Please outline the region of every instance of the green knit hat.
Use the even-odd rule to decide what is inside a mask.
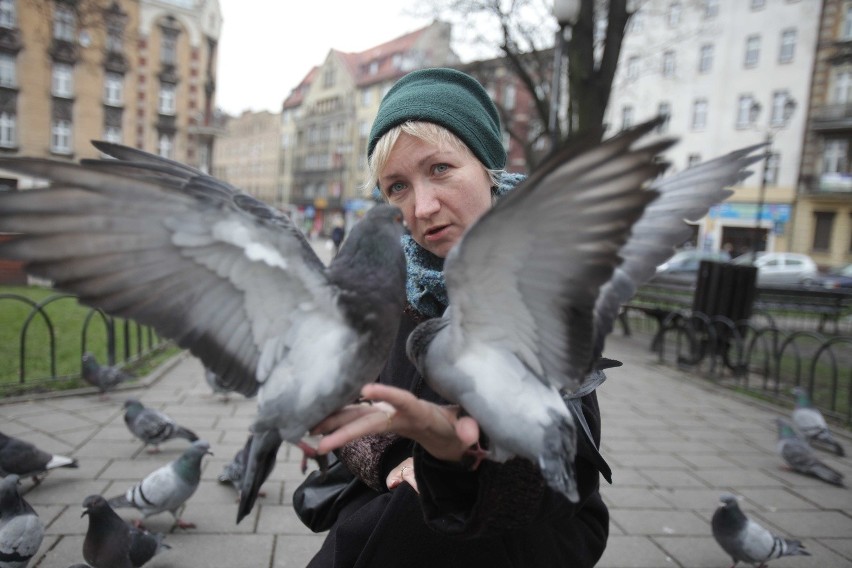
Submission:
[[[420,121],[434,123],[446,128],[460,138],[488,169],[501,169],[505,167],[507,156],[503,146],[499,115],[493,102],[483,86],[474,78],[457,70],[446,68],[433,68],[414,71],[401,78],[388,92],[383,99],[370,133],[367,156],[371,156],[379,139],[391,129],[408,121]]]

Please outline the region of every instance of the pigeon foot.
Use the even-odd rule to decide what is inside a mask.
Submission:
[[[466,466],[469,471],[475,471],[484,459],[488,458],[490,454],[487,450],[483,449],[478,442],[466,450],[462,458],[462,463]]]

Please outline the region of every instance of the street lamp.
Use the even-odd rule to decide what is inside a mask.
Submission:
[[[566,40],[565,33],[566,29],[570,31],[570,27],[578,20],[582,0],[554,0],[553,7],[553,14],[559,24],[559,28],[556,33],[554,47],[554,58],[551,91],[551,101],[549,119],[549,128],[551,135],[551,149],[555,148],[559,142],[558,125],[558,116],[560,104],[561,78],[561,71],[564,47]]]
[[[796,102],[790,95],[785,93],[785,98],[781,114],[778,119],[770,122],[770,126],[765,131],[765,144],[762,173],[759,189],[751,246],[753,255],[752,261],[756,260],[757,254],[765,249],[765,241],[761,242],[760,235],[765,199],[766,186],[770,160],[772,156],[772,147],[775,134],[786,126],[796,107]],[[754,101],[751,106],[749,114],[750,123],[755,126],[761,110],[760,102]]]

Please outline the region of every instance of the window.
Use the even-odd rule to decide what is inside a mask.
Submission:
[[[372,103],[372,98],[373,90],[370,86],[362,90],[361,95],[361,100],[362,106],[370,106]]]
[[[848,140],[840,138],[838,139],[827,139],[824,144],[822,160],[822,173],[846,173],[848,170]]]
[[[750,5],[751,9],[754,10],[759,10],[764,8],[765,6],[765,0],[751,0]]]
[[[694,153],[690,153],[687,158],[687,168],[691,168],[699,164],[701,160],[700,154]]]
[[[69,98],[73,96],[73,76],[74,70],[73,66],[65,63],[54,63],[52,71],[52,94],[58,97]]]
[[[627,76],[628,80],[635,80],[638,76],[639,60],[639,56],[632,56],[628,58],[627,67]]]
[[[780,153],[771,153],[765,163],[766,168],[764,174],[765,184],[774,186],[778,184],[779,173],[780,169]]]
[[[781,90],[779,91],[774,91],[772,95],[772,106],[770,120],[771,125],[776,126],[780,126],[785,124],[789,117],[785,116],[787,103],[790,99],[789,93],[785,90]]]
[[[106,126],[104,129],[104,134],[103,136],[106,141],[119,144],[122,143],[122,132],[120,127],[116,126]]]
[[[168,83],[162,83],[160,87],[158,105],[158,113],[166,115],[174,115],[176,111],[176,85]]]
[[[842,35],[841,39],[847,40],[852,39],[852,2],[847,2],[844,13]]]
[[[657,133],[664,133],[668,131],[670,121],[671,113],[671,107],[670,103],[666,102],[661,102],[658,104],[658,108],[657,112],[658,116],[664,117],[664,119],[660,124],[657,129]]]
[[[113,106],[121,106],[123,102],[123,77],[121,74],[108,72],[105,76],[104,91],[104,100],[105,104]]]
[[[56,4],[53,19],[53,36],[55,39],[73,42],[75,38],[76,19],[74,11],[68,6],[61,4]]]
[[[812,249],[815,251],[829,251],[830,249],[833,227],[835,216],[835,212],[822,212],[816,211],[814,214],[814,228]]]
[[[16,17],[16,11],[15,0],[0,0],[0,27],[13,29],[17,26]]]
[[[692,130],[700,130],[705,128],[707,119],[708,105],[706,99],[696,99],[693,104],[693,109],[692,113],[691,126]]]
[[[70,120],[56,118],[52,121],[51,130],[51,151],[55,153],[66,154],[70,154],[72,149],[71,147],[72,137],[72,124]]]
[[[161,132],[158,141],[158,154],[163,157],[173,159],[174,149],[174,138],[172,134]]]
[[[714,48],[713,44],[705,44],[700,47],[699,63],[698,68],[699,73],[706,73],[710,71],[712,67]]]
[[[680,24],[681,16],[681,4],[678,2],[673,2],[668,6],[667,17],[667,22],[669,27],[675,27]]]
[[[779,55],[779,63],[789,63],[793,61],[796,43],[796,29],[790,29],[782,31]]]
[[[719,4],[718,0],[704,0],[704,5],[703,14],[705,19],[713,18],[718,16],[719,10]]]
[[[626,129],[632,126],[633,122],[634,108],[630,105],[624,105],[622,108],[622,129]]]
[[[675,52],[670,50],[663,52],[662,69],[662,73],[664,77],[673,77],[675,74]]]
[[[852,102],[852,71],[847,70],[838,72],[834,77],[834,87],[832,93],[832,102],[838,104],[843,104]]]
[[[512,82],[504,86],[503,93],[503,108],[506,110],[513,110],[516,105],[516,87]]]
[[[740,95],[738,101],[736,123],[736,128],[745,128],[751,126],[751,110],[754,103],[754,98],[750,95]]]
[[[757,65],[759,59],[760,45],[760,35],[753,35],[746,38],[746,46],[744,64],[747,67],[753,67]]]
[[[16,56],[8,53],[0,53],[0,86],[15,87],[17,83],[16,76]]]
[[[175,64],[177,59],[177,35],[174,31],[168,30],[163,30],[163,36],[162,34],[160,57],[162,63],[169,64]]]
[[[334,86],[336,82],[336,68],[332,65],[327,65],[323,70],[323,84],[322,82],[324,88],[330,88]]]
[[[106,47],[108,52],[117,53],[121,53],[123,50],[123,30],[121,26],[117,24],[111,23],[108,26],[106,41]]]
[[[10,148],[17,146],[16,133],[16,114],[5,111],[0,114],[0,147]]]

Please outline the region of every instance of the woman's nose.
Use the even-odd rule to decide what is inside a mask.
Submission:
[[[414,214],[416,218],[424,218],[428,217],[436,212],[440,209],[440,203],[435,189],[427,184],[415,188],[415,201]]]

